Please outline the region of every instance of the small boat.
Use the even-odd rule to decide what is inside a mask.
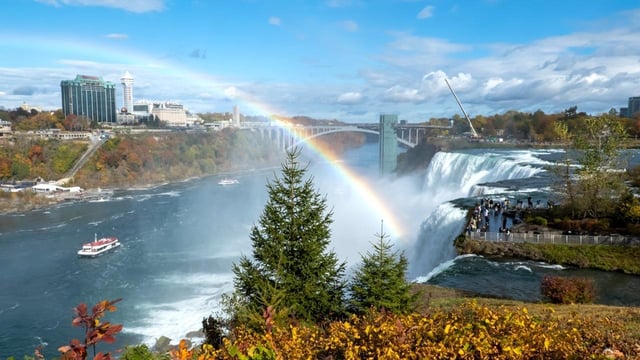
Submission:
[[[225,179],[221,179],[218,183],[220,185],[230,185],[237,184],[240,182],[236,179],[230,178],[223,178]]]
[[[94,241],[87,243],[83,244],[82,248],[77,252],[78,256],[83,257],[95,257],[99,256],[120,246],[121,244],[117,237],[107,237],[98,239],[96,233],[95,235]]]

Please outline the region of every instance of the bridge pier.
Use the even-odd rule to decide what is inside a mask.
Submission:
[[[398,121],[397,115],[388,114],[380,115],[379,130],[380,133],[379,138],[379,151],[380,173],[382,175],[389,174],[396,170],[397,162],[397,133],[395,127]]]

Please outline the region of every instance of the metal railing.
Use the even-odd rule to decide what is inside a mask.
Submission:
[[[586,245],[627,245],[639,242],[638,238],[634,237],[624,236],[612,234],[613,235],[569,235],[554,233],[523,233],[477,232],[465,233],[465,235],[473,240],[496,241],[527,242],[534,243],[559,244]]]

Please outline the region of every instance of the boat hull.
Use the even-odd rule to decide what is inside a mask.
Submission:
[[[229,185],[234,185],[239,183],[240,182],[236,179],[223,179],[218,182],[218,185],[226,186]]]
[[[79,257],[90,258],[94,258],[116,249],[121,245],[117,238],[105,238],[89,243],[84,244],[82,248],[77,253]]]

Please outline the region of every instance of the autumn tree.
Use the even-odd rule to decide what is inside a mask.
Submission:
[[[623,173],[619,171],[622,166],[624,160],[620,155],[625,146],[626,132],[622,122],[619,118],[604,114],[597,117],[588,117],[584,119],[582,129],[573,134],[573,144],[572,149],[576,154],[571,159],[567,159],[561,167],[560,172],[563,185],[560,190],[564,201],[574,217],[589,217],[596,218],[608,216],[612,214],[618,202],[626,192],[626,187],[623,180]],[[574,177],[570,169],[574,162],[577,167]]]
[[[11,177],[12,175],[12,160],[6,157],[2,156],[0,156],[0,179],[7,179]]]
[[[302,167],[298,159],[300,154],[299,150],[294,150],[287,153],[286,158],[282,165],[281,176],[266,184],[269,198],[259,219],[259,223],[251,228],[250,238],[252,246],[252,256],[242,256],[237,264],[233,264],[235,309],[231,309],[237,318],[261,313],[269,307],[282,311],[286,311],[288,315],[303,321],[322,321],[342,315],[344,311],[344,296],[345,284],[343,279],[345,268],[344,262],[339,262],[335,252],[327,250],[330,243],[330,228],[333,212],[327,209],[326,199],[318,193],[311,178],[305,178],[307,167]]]
[[[363,313],[372,308],[388,310],[399,314],[412,312],[416,299],[416,294],[411,292],[411,285],[406,279],[408,261],[404,254],[392,251],[392,246],[382,229],[380,234],[375,234],[379,241],[371,243],[373,250],[362,257],[360,266],[355,270],[353,278],[349,286],[350,297],[349,302],[349,310],[355,313]]]

